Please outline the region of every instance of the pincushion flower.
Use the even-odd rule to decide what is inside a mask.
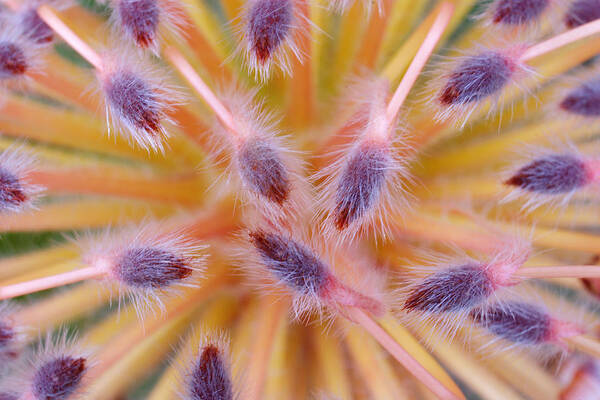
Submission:
[[[599,360],[600,237],[598,233],[600,168],[596,130],[600,116],[600,24],[597,0],[381,1],[273,0],[117,0],[113,1],[3,0],[0,35],[0,302],[0,399],[419,399],[594,399],[600,385]]]

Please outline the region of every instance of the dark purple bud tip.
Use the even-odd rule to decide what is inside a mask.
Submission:
[[[157,35],[160,11],[157,0],[120,0],[118,4],[118,10],[121,23],[125,32],[131,36],[141,48],[148,48],[154,41]]]
[[[114,267],[114,272],[118,279],[129,286],[152,289],[164,288],[173,283],[184,279],[188,277],[193,273],[193,269],[188,266],[181,258],[168,251],[150,247],[140,247],[128,250],[122,254]]]
[[[231,380],[227,366],[219,349],[215,346],[210,345],[203,348],[199,359],[191,375],[190,391],[192,400],[233,400],[233,389]]]
[[[291,24],[293,17],[293,6],[291,0],[259,0],[254,2],[249,11],[247,28],[250,44],[253,52],[260,63],[264,63],[270,58],[272,54],[284,40],[289,33]]]
[[[309,294],[320,293],[323,288],[327,285],[329,276],[326,267],[320,259],[308,248],[301,244],[296,242],[291,239],[277,234],[265,232],[266,231],[258,230],[249,233],[250,242],[255,247],[268,270],[277,278],[289,286],[305,294]]]
[[[251,189],[267,199],[275,203],[280,204],[284,203],[289,197],[291,186],[289,178],[284,164],[275,150],[267,141],[258,139],[247,141],[240,150],[238,157],[238,161],[242,177]]]
[[[600,117],[600,79],[594,79],[583,84],[570,92],[563,100],[560,104],[560,108],[568,112],[578,115],[588,117]]]
[[[485,308],[473,310],[470,314],[474,322],[494,334],[509,341],[520,344],[540,344],[548,341],[552,336],[552,320],[550,316],[538,307],[527,303],[519,302],[511,302],[502,304],[495,304]]]
[[[584,186],[590,182],[591,175],[583,161],[571,155],[565,154],[551,155],[534,161],[526,165],[520,169],[510,178],[504,183],[508,185],[516,186],[526,191],[549,194],[557,194],[566,193]]]
[[[43,364],[35,373],[32,384],[32,394],[36,400],[54,400],[67,399],[77,388],[86,370],[86,358],[75,358],[67,356],[63,356],[54,359]]]
[[[513,61],[505,56],[497,52],[492,51],[473,56],[468,58],[460,64],[456,70],[450,76],[448,81],[439,94],[439,100],[443,105],[448,106],[460,104],[467,104],[481,100],[498,92],[506,86],[515,71],[515,65]]]
[[[18,179],[14,175],[7,171],[0,169],[0,209],[12,208],[20,206],[28,200],[28,197],[25,192],[23,187]]]
[[[436,273],[426,279],[412,290],[405,302],[403,308],[409,311],[419,311],[435,313],[442,312],[454,312],[469,309],[479,304],[490,296],[494,291],[494,284],[484,269],[479,265],[467,265],[457,267],[444,270]]]
[[[0,43],[0,78],[10,78],[16,76],[22,75],[28,70],[28,65],[25,54],[22,49],[12,42],[5,41]]]
[[[41,19],[37,13],[36,9],[31,8],[21,14],[21,28],[24,35],[34,42],[40,44],[48,43],[52,41],[54,36],[52,29]]]
[[[567,27],[574,28],[600,18],[600,0],[576,0],[571,4],[565,17],[565,23]]]
[[[550,0],[499,0],[496,4],[493,14],[493,22],[509,25],[520,25],[529,23],[539,17],[549,5]]]
[[[13,341],[15,338],[15,334],[14,330],[12,326],[4,322],[0,321],[0,353],[13,343]]]
[[[334,223],[337,229],[342,230],[346,228],[352,223],[365,215],[375,204],[379,198],[383,186],[385,182],[386,174],[390,164],[390,156],[386,148],[380,143],[367,142],[358,147],[347,163],[339,181],[335,197]]]
[[[145,81],[135,74],[130,72],[121,72],[111,74],[107,79],[105,83],[105,89],[108,100],[119,116],[137,129],[142,130],[151,134],[157,134],[160,130],[160,114],[159,105],[156,95],[152,89]]]

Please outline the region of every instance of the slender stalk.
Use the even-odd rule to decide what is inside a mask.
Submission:
[[[74,49],[100,72],[103,68],[103,64],[101,59],[97,52],[94,50],[70,29],[58,16],[53,9],[46,5],[41,5],[37,11],[40,18],[60,36]]]
[[[96,267],[86,267],[83,268],[56,275],[6,286],[0,287],[0,300],[2,300],[16,297],[66,285],[89,279],[100,279],[106,275],[106,271]]]
[[[188,82],[196,92],[200,95],[230,132],[236,136],[242,136],[237,127],[232,114],[217,97],[214,93],[196,72],[179,51],[173,47],[168,47],[163,51],[166,57]]]
[[[388,105],[386,112],[386,117],[390,122],[395,120],[402,105],[406,99],[409,93],[437,45],[450,21],[454,11],[454,4],[447,2],[442,4],[435,20],[401,81]]]
[[[516,276],[524,278],[600,278],[600,266],[588,265],[575,265],[571,266],[558,266],[536,267],[520,268],[515,274]]]
[[[563,340],[574,348],[595,358],[600,358],[600,343],[597,339],[587,335],[579,335],[566,338]]]
[[[530,47],[520,56],[520,61],[525,62],[531,61],[533,59],[580,40],[594,35],[600,33],[600,20],[596,20],[570,30]]]
[[[441,399],[464,399],[463,395],[451,391],[438,380],[417,361],[388,334],[373,318],[363,311],[357,308],[351,308],[346,311],[350,317],[364,328],[376,340],[401,364],[411,373],[437,396]]]

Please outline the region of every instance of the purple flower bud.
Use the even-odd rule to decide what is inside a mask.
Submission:
[[[391,162],[387,149],[381,143],[367,142],[357,147],[348,161],[340,178],[335,197],[334,224],[340,230],[347,228],[350,224],[359,219],[373,207],[377,201],[385,181],[387,170]]]
[[[10,325],[0,320],[0,352],[2,352],[11,345],[15,338],[15,333],[14,328]]]
[[[520,302],[509,302],[511,303],[496,304],[480,309],[473,310],[470,315],[476,324],[488,330],[492,333],[500,337],[515,343],[522,344],[540,344],[548,341],[552,334],[552,320],[550,316],[541,309],[531,304]]]
[[[50,43],[53,39],[54,35],[53,31],[39,16],[35,8],[31,8],[22,12],[20,16],[20,23],[21,29],[24,35],[36,43],[41,44]]]
[[[213,345],[209,345],[203,348],[198,361],[191,373],[190,388],[190,400],[233,400],[233,388],[229,372],[220,349]]]
[[[449,78],[439,95],[439,100],[443,105],[447,106],[472,103],[486,98],[501,91],[508,83],[515,71],[515,66],[514,61],[499,52],[489,51],[468,58],[461,63],[455,71],[451,73]]]
[[[272,146],[267,141],[259,139],[252,139],[245,142],[240,151],[238,157],[238,163],[242,177],[246,183],[251,189],[267,199],[275,203],[281,204],[287,200],[290,194],[291,186],[286,168],[280,157]]]
[[[247,33],[251,48],[259,63],[264,63],[270,58],[272,54],[285,39],[289,33],[293,16],[293,6],[291,0],[257,0],[252,5],[248,14],[248,20]]]
[[[0,79],[6,79],[25,74],[29,66],[24,51],[15,43],[8,41],[2,41],[0,44]]]
[[[160,132],[161,112],[158,100],[152,88],[141,78],[132,72],[121,71],[108,75],[104,83],[104,86],[107,98],[110,105],[117,115],[136,129],[154,135]]]
[[[438,272],[427,278],[412,289],[402,308],[409,311],[440,312],[454,312],[472,308],[488,298],[494,291],[494,284],[482,266],[474,264],[467,264]]]
[[[304,294],[310,294],[319,293],[327,285],[329,276],[326,265],[308,248],[290,238],[274,233],[269,233],[261,230],[257,230],[249,233],[250,241],[257,251],[268,270],[277,278],[290,287]]]
[[[114,267],[114,274],[119,280],[127,285],[139,288],[157,289],[164,288],[175,282],[180,281],[188,277],[193,273],[193,269],[188,266],[185,261],[172,253],[161,249],[149,247],[131,248],[123,253],[118,259]]]
[[[595,79],[584,83],[570,92],[562,101],[560,104],[560,108],[570,113],[587,117],[600,117],[600,79]]]
[[[156,39],[159,23],[160,9],[157,0],[119,0],[117,7],[118,16],[121,24],[125,32],[133,38],[140,47],[146,48],[152,45]]]
[[[573,155],[565,154],[547,156],[543,158],[535,160],[521,168],[510,178],[504,184],[515,186],[527,191],[548,194],[555,194],[566,193],[580,188],[586,185],[590,182],[591,176],[584,162]]]
[[[0,168],[0,210],[12,209],[16,209],[28,201],[28,196],[18,178],[8,171]]]
[[[550,4],[550,0],[500,0],[495,3],[492,18],[494,23],[500,23],[508,25],[521,25],[526,24],[539,17]]]
[[[570,6],[565,17],[565,23],[567,27],[574,28],[584,24],[600,18],[600,0],[575,0]]]
[[[34,375],[32,385],[32,394],[36,400],[56,400],[67,399],[77,388],[86,370],[86,359],[82,357],[76,358],[68,356],[59,356],[45,363],[37,369]]]

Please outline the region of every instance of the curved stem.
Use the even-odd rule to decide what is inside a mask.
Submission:
[[[86,267],[53,276],[51,276],[6,286],[0,287],[0,300],[8,299],[49,289],[89,279],[96,279],[104,277],[106,273],[105,271],[96,267]]]
[[[38,8],[37,12],[40,18],[49,26],[83,57],[99,71],[103,68],[101,59],[97,52],[94,50],[70,29],[58,16],[52,8],[47,5],[42,5]]]

